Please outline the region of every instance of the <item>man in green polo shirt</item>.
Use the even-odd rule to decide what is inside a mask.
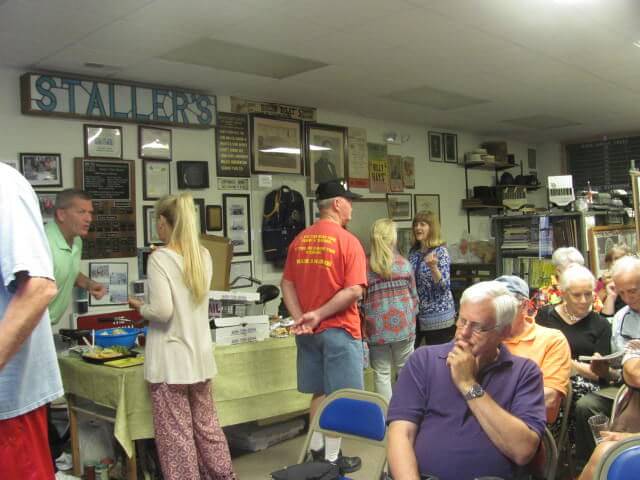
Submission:
[[[44,227],[51,249],[54,267],[54,275],[58,292],[49,306],[49,312],[52,324],[57,324],[66,310],[70,302],[74,285],[86,289],[94,298],[99,299],[105,295],[106,289],[104,285],[91,280],[85,275],[80,272],[80,263],[82,251],[82,237],[87,235],[92,219],[93,209],[91,197],[84,190],[72,189],[67,189],[58,193],[56,197],[54,216],[54,222],[50,222]]]

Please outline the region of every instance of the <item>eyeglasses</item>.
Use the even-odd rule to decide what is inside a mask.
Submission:
[[[624,325],[627,317],[628,318],[631,314],[630,310],[624,316],[621,322],[620,327],[620,336],[626,340],[633,340],[638,338],[637,332],[632,333],[634,334],[626,333],[624,331]]]
[[[496,329],[498,325],[491,327],[484,327],[476,322],[469,322],[459,317],[456,322],[456,326],[460,329],[465,329],[468,325],[473,335],[474,334],[479,335],[483,333],[487,333]]]

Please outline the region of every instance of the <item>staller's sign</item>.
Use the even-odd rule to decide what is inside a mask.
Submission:
[[[216,113],[216,96],[202,93],[158,86],[148,86],[125,82],[91,78],[68,74],[27,73],[21,76],[21,101],[23,114],[122,122],[164,124],[189,128],[209,128],[215,125]]]

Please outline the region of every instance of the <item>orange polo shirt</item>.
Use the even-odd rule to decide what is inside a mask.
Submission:
[[[512,337],[502,341],[512,354],[530,359],[536,363],[542,371],[544,387],[559,391],[563,396],[567,395],[571,370],[571,353],[569,345],[564,335],[560,330],[549,328],[536,324],[532,316],[526,316],[527,326],[522,334],[517,337]]]

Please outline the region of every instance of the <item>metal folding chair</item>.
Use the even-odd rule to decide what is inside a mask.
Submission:
[[[604,454],[596,468],[594,478],[601,480],[637,480],[640,470],[640,435],[638,435],[619,442]]]
[[[373,479],[379,479],[383,473],[386,463],[387,432],[386,423],[387,401],[382,396],[376,393],[352,389],[341,389],[329,395],[323,402],[311,423],[298,462],[301,463],[305,460],[313,433],[318,432],[328,436],[346,438],[368,446],[368,452],[374,452],[362,459],[363,465],[367,465],[367,470],[371,470],[370,466],[373,462]]]

